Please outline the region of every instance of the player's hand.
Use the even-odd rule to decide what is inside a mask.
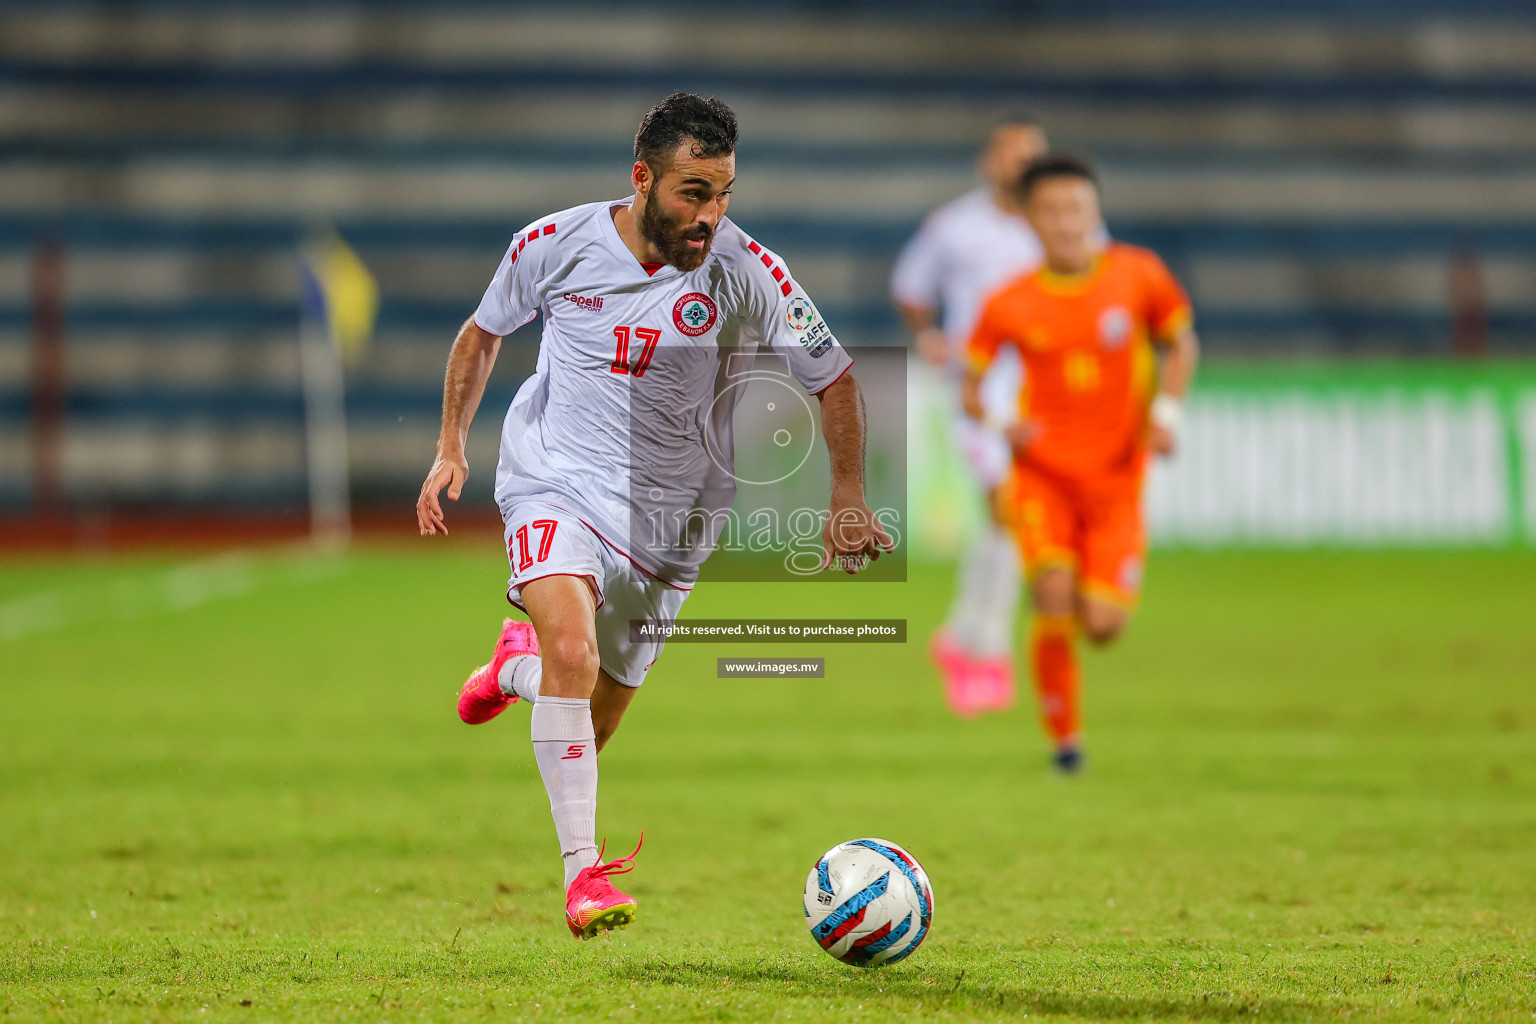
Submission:
[[[951,359],[951,345],[947,334],[940,328],[931,326],[920,329],[915,335],[915,342],[919,357],[931,365],[939,367],[947,366]]]
[[[1036,423],[1028,421],[1020,421],[1009,424],[1003,433],[1004,438],[1008,443],[1012,453],[1016,456],[1022,455],[1027,448],[1040,434],[1040,427]]]
[[[1155,455],[1167,457],[1175,453],[1177,446],[1176,434],[1165,427],[1152,423],[1149,428],[1148,441],[1149,448]]]
[[[894,550],[894,542],[861,496],[843,499],[834,494],[823,530],[824,555],[820,567],[823,571],[834,564],[851,575],[861,571],[871,560],[878,559],[882,551],[887,552]]]
[[[421,490],[416,507],[420,535],[447,534],[443,510],[439,500],[439,494],[446,486],[448,499],[458,501],[468,473],[468,463],[461,452],[440,452],[433,463]]]

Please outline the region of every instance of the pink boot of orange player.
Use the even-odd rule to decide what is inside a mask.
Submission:
[[[489,721],[517,700],[517,696],[504,694],[499,683],[500,670],[510,658],[522,655],[539,655],[539,645],[537,636],[531,624],[508,619],[504,623],[492,660],[472,673],[462,688],[458,703],[458,715],[466,724],[479,724]]]
[[[977,703],[977,680],[970,657],[954,640],[946,630],[941,629],[934,635],[930,647],[930,656],[943,681],[946,701],[953,712],[964,719],[974,717],[980,710]]]

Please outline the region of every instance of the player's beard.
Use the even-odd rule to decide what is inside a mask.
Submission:
[[[685,272],[695,270],[705,261],[712,244],[713,228],[706,224],[699,224],[690,229],[683,229],[660,212],[658,202],[646,202],[639,218],[639,225],[642,235],[658,249],[666,262]],[[705,245],[696,249],[687,244],[690,239],[703,241]]]

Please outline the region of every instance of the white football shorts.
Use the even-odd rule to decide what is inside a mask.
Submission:
[[[601,668],[619,683],[638,688],[664,647],[665,640],[639,642],[631,641],[630,620],[674,621],[689,591],[664,582],[642,570],[573,513],[542,501],[522,501],[501,509],[510,571],[507,599],[521,610],[521,589],[530,582],[557,574],[584,577],[596,600],[596,634]]]

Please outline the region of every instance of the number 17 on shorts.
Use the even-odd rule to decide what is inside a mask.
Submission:
[[[535,519],[528,523],[517,525],[512,532],[513,536],[509,546],[509,559],[516,575],[522,575],[539,563],[546,562],[549,557],[558,525],[557,521],[552,519]],[[536,542],[530,542],[530,531],[537,534]]]
[[[601,544],[586,525],[568,512],[540,502],[521,502],[504,511],[506,550],[510,567],[509,596],[511,601],[521,607],[520,594],[522,586],[537,579],[555,575],[572,575],[586,578],[599,600],[604,572]]]

